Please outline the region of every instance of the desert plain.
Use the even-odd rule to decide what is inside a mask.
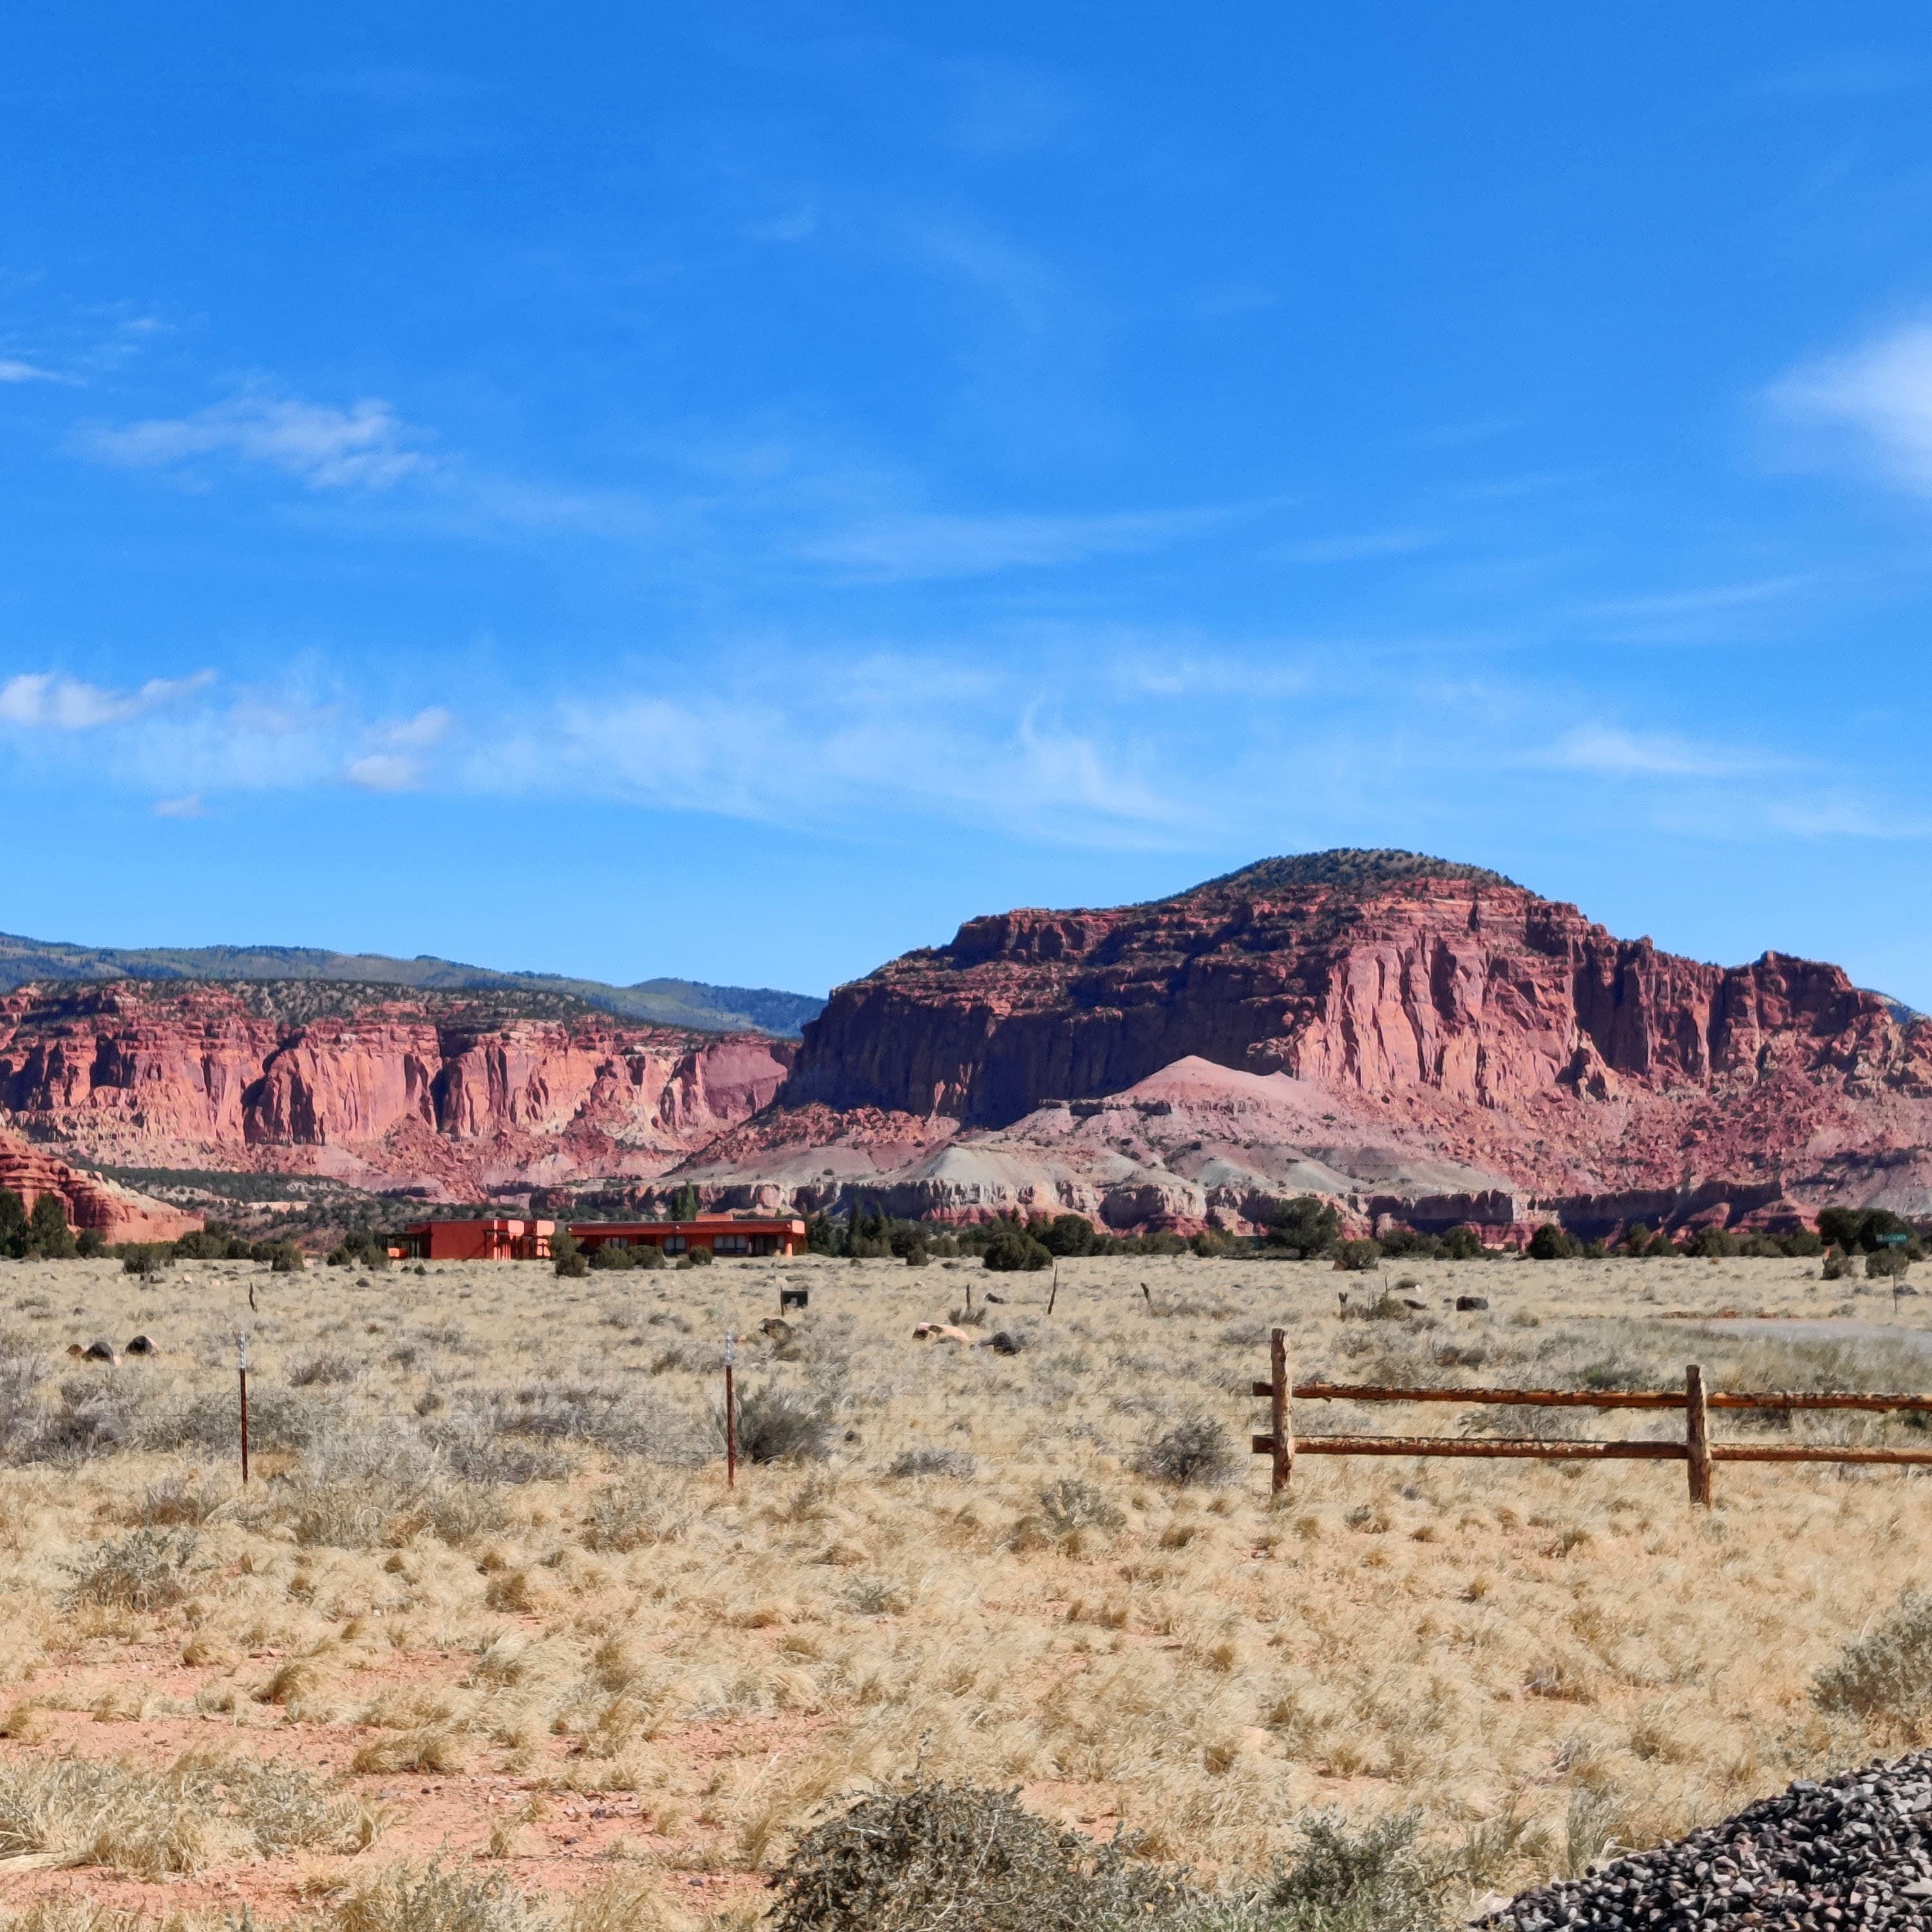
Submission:
[[[560,1278],[541,1263],[368,1270],[184,1262],[142,1277],[103,1259],[0,1265],[0,1906],[23,1923],[392,1924],[383,1901],[426,1870],[494,1876],[496,1898],[596,1924],[752,1926],[768,1906],[767,1876],[802,1832],[858,1794],[922,1778],[1017,1789],[1030,1809],[1229,1886],[1270,1869],[1313,1810],[1364,1820],[1412,1808],[1474,1901],[1682,1832],[1800,1777],[1858,1762],[1902,1741],[1896,1716],[1834,1707],[1815,1680],[1924,1576],[1932,1484],[1909,1468],[1720,1464],[1713,1510],[1690,1508],[1681,1463],[1301,1457],[1283,1496],[1248,1448],[1273,1326],[1287,1330],[1298,1380],[1670,1389],[1696,1361],[1714,1388],[1932,1389],[1932,1304],[1798,1259],[1388,1262],[1372,1276],[1309,1263],[1187,1256],[1064,1260],[1054,1275],[812,1258]],[[1299,1404],[1300,1432],[1558,1430],[1584,1436],[1680,1433],[1681,1415]],[[1768,1420],[1718,1412],[1714,1433],[1926,1445],[1912,1420],[1853,1413]],[[728,1487],[719,1413],[729,1332],[748,1454]],[[250,1336],[252,1467],[240,1484],[236,1332]],[[787,1288],[809,1291],[788,1339],[760,1331]],[[968,1315],[968,1344],[915,1340],[916,1324]],[[69,1354],[104,1340],[112,1364]]]

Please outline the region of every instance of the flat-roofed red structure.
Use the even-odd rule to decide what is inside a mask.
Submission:
[[[590,1252],[607,1244],[632,1248],[651,1245],[673,1257],[701,1246],[720,1256],[791,1256],[803,1250],[806,1233],[805,1221],[799,1218],[742,1218],[728,1216],[701,1216],[692,1220],[572,1224],[569,1232],[584,1249]]]
[[[554,1220],[502,1219],[429,1220],[406,1228],[390,1252],[405,1260],[467,1261],[545,1260],[550,1258],[550,1238],[556,1228]]]

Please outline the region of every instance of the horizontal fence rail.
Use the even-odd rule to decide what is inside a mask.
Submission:
[[[1689,1400],[1683,1391],[1564,1390],[1405,1387],[1311,1383],[1295,1384],[1290,1391],[1294,1400],[1333,1400],[1366,1402],[1432,1402],[1597,1408],[1683,1409]],[[1709,1408],[1750,1408],[1793,1411],[1858,1410],[1932,1412],[1932,1396],[1855,1393],[1707,1391],[1704,1400]],[[1256,1381],[1253,1391],[1257,1396],[1272,1396],[1272,1382]]]
[[[1804,1444],[1712,1444],[1708,1436],[1708,1412],[1712,1408],[1784,1412],[1932,1412],[1932,1395],[1855,1392],[1706,1391],[1699,1366],[1687,1366],[1683,1391],[1579,1390],[1403,1387],[1381,1384],[1293,1384],[1290,1376],[1285,1330],[1270,1333],[1270,1377],[1253,1382],[1252,1393],[1270,1404],[1270,1430],[1250,1438],[1253,1453],[1272,1457],[1272,1489],[1280,1493],[1290,1486],[1295,1455],[1483,1457],[1562,1461],[1654,1460],[1684,1462],[1691,1502],[1708,1507],[1712,1501],[1712,1472],[1716,1462],[1799,1462],[1932,1466],[1932,1450]],[[1684,1440],[1580,1442],[1558,1439],[1334,1434],[1296,1438],[1292,1409],[1294,1400],[1410,1402],[1684,1412]]]

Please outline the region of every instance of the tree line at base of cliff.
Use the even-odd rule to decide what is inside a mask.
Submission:
[[[1927,1234],[1886,1210],[1828,1208],[1820,1213],[1818,1230],[1734,1231],[1713,1224],[1672,1232],[1633,1222],[1617,1239],[1580,1239],[1553,1221],[1535,1228],[1527,1239],[1493,1244],[1473,1225],[1461,1222],[1439,1234],[1392,1226],[1374,1238],[1347,1238],[1339,1210],[1315,1196],[1272,1202],[1258,1234],[1239,1234],[1210,1227],[1188,1237],[1167,1232],[1123,1235],[1108,1233],[1081,1214],[1003,1216],[989,1222],[962,1224],[895,1218],[873,1203],[852,1202],[844,1216],[813,1214],[806,1219],[808,1252],[854,1260],[896,1258],[916,1268],[940,1258],[975,1257],[997,1272],[1046,1270],[1061,1258],[1192,1253],[1206,1258],[1330,1260],[1348,1271],[1374,1268],[1384,1259],[1515,1259],[1822,1257],[1826,1280],[1851,1274],[1861,1258],[1870,1276],[1899,1276],[1925,1252]]]

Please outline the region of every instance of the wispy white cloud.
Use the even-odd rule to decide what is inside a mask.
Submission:
[[[1219,506],[1196,508],[1086,514],[988,514],[908,512],[863,518],[842,529],[807,539],[800,545],[801,555],[868,581],[903,581],[987,574],[1017,567],[1060,565],[1100,556],[1150,550],[1208,532],[1264,506]]]
[[[213,682],[214,673],[205,670],[181,680],[152,679],[134,691],[116,691],[52,673],[20,674],[0,686],[0,722],[32,729],[65,732],[88,730],[128,722],[200,691]]]
[[[1898,91],[1915,86],[1918,76],[1913,69],[1894,58],[1866,51],[1850,51],[1826,57],[1771,78],[1763,84],[1766,93],[1795,98],[1826,100],[1859,99]]]
[[[817,232],[820,218],[816,207],[803,204],[792,209],[746,224],[740,231],[748,240],[777,244],[795,243],[806,240]]]
[[[349,761],[344,774],[350,783],[361,788],[380,792],[398,792],[418,788],[422,782],[422,768],[418,760],[400,753],[370,753]]]
[[[1036,152],[1065,132],[1080,110],[1078,100],[1064,84],[1043,71],[1008,59],[974,57],[948,61],[940,70],[954,87],[954,110],[942,124],[942,135],[949,144],[977,160],[997,160]]]
[[[1893,481],[1918,494],[1932,494],[1932,322],[1901,326],[1842,356],[1814,361],[1794,370],[1768,392],[1772,407],[1791,422],[1852,436]]]
[[[455,720],[453,712],[443,706],[432,706],[422,710],[410,718],[394,724],[377,728],[377,734],[383,742],[398,748],[428,748],[440,743],[447,735]]]
[[[1412,554],[1438,546],[1443,541],[1438,532],[1416,529],[1393,529],[1315,538],[1286,544],[1270,554],[1283,561],[1306,564],[1345,563]]]
[[[1738,776],[1762,770],[1777,760],[1748,750],[1697,742],[1667,731],[1635,732],[1614,727],[1586,725],[1564,734],[1550,752],[1538,755],[1532,761],[1568,770],[1617,777],[1713,778]]]
[[[81,452],[102,462],[128,469],[178,470],[201,458],[225,458],[244,467],[264,468],[291,476],[314,490],[386,489],[425,467],[427,458],[412,443],[421,439],[404,424],[388,404],[375,398],[359,400],[343,408],[252,390],[189,416],[87,427],[76,440]]]
[[[1610,616],[1674,618],[1733,610],[1776,602],[1816,586],[1818,580],[1812,573],[1788,573],[1759,580],[1599,600],[1586,608],[1592,614]]]
[[[196,793],[181,796],[158,800],[152,808],[154,815],[160,818],[187,820],[205,818],[208,814],[200,796]]]
[[[50,381],[56,380],[52,372],[23,360],[0,358],[0,383],[16,384],[37,381]]]

